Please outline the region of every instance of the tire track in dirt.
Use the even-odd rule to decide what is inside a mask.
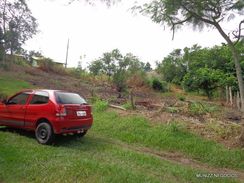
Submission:
[[[99,138],[103,139],[104,142],[110,144],[130,150],[139,153],[144,154],[164,160],[171,162],[175,164],[186,166],[191,168],[199,170],[199,174],[203,173],[206,174],[228,175],[233,175],[233,178],[242,181],[244,180],[244,171],[240,170],[236,170],[228,168],[223,168],[213,167],[205,163],[203,163],[185,156],[185,155],[182,154],[177,152],[172,152],[160,151],[152,149],[151,148],[127,144],[120,141],[109,138],[99,136]]]

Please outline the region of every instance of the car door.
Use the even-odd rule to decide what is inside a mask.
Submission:
[[[30,92],[22,92],[12,97],[6,102],[5,107],[6,114],[5,115],[3,123],[4,124],[7,126],[19,127],[23,127],[24,125],[26,110],[27,104],[30,94]]]
[[[36,91],[32,96],[26,110],[25,123],[25,128],[28,128],[33,129],[37,120],[41,118],[48,118],[50,112],[52,108],[49,104],[50,103],[49,96],[48,92],[42,91]]]
[[[8,118],[8,113],[7,108],[5,102],[1,102],[0,105],[0,124],[4,124],[5,123],[7,116]]]

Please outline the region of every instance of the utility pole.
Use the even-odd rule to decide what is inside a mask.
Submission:
[[[67,46],[66,55],[65,68],[67,68],[68,55],[69,49],[69,39],[68,37]]]

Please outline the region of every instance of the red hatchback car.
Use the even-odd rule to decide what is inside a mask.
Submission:
[[[11,97],[7,100],[2,101],[0,104],[0,126],[7,126],[29,130],[35,131],[35,135],[38,142],[42,144],[49,144],[54,141],[55,134],[64,134],[71,133],[76,134],[81,137],[85,135],[87,131],[92,125],[93,121],[93,117],[91,111],[91,107],[79,94],[64,91],[56,90],[26,90],[18,93]]]

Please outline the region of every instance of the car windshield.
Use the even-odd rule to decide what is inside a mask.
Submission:
[[[85,104],[86,102],[84,98],[83,98],[79,95],[75,93],[59,92],[55,92],[55,95],[57,103],[62,104]]]

